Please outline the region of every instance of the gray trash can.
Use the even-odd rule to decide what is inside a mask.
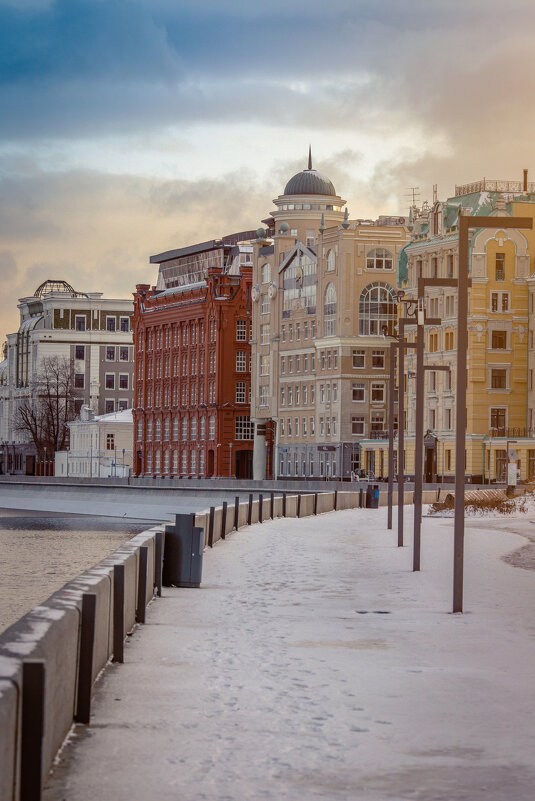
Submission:
[[[199,587],[201,582],[204,532],[203,528],[194,526],[194,514],[176,514],[175,525],[166,525],[165,530],[165,537],[162,582],[163,586],[192,587]]]
[[[379,484],[369,484],[367,488],[366,497],[366,507],[369,508],[375,509],[379,508]]]

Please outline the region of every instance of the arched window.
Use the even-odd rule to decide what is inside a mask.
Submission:
[[[389,285],[380,282],[376,282],[365,287],[360,297],[359,304],[359,335],[393,335],[397,316],[396,308],[397,304],[397,295],[395,289]]]
[[[330,249],[327,254],[326,261],[326,267],[327,271],[334,271],[335,269],[335,251],[332,249]]]
[[[155,472],[159,473],[161,468],[161,451],[158,449],[155,454],[155,463],[154,468]]]
[[[271,264],[267,263],[261,266],[261,283],[266,284],[271,281]]]
[[[392,253],[384,248],[377,248],[367,253],[366,264],[367,269],[379,269],[392,270],[394,261]]]
[[[336,290],[333,283],[329,283],[325,291],[324,314],[324,336],[336,336],[336,304],[337,306]]]
[[[158,418],[156,421],[155,428],[155,437],[156,441],[160,441],[161,437],[161,422]]]
[[[169,418],[166,418],[164,424],[164,437],[165,441],[168,441],[170,437],[170,422]]]

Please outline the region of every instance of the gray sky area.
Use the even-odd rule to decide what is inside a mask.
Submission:
[[[407,211],[407,187],[419,186],[422,200],[430,196],[432,184],[437,182],[441,198],[453,193],[454,185],[483,177],[520,180],[523,167],[535,178],[534,142],[535,6],[530,0],[448,0],[382,0],[330,0],[274,0],[269,4],[236,0],[204,0],[201,4],[176,0],[0,0],[0,279],[0,338],[17,327],[16,299],[29,294],[46,278],[65,278],[78,289],[126,298],[139,282],[154,282],[156,270],[147,263],[150,254],[242,229],[256,228],[289,177],[306,166],[308,143],[313,144],[314,166],[330,176],[354,218]]]

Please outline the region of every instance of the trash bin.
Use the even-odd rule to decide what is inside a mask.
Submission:
[[[166,525],[165,530],[165,537],[162,582],[163,586],[192,587],[199,587],[201,581],[204,532],[203,528],[194,526],[194,514],[176,514],[175,525]]]
[[[379,505],[379,484],[368,484],[366,495],[366,508],[378,509]]]

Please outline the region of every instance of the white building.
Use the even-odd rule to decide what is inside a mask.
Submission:
[[[6,360],[0,364],[0,446],[0,472],[32,474],[36,472],[36,460],[43,459],[24,432],[16,431],[14,424],[18,407],[32,395],[45,358],[50,357],[66,358],[71,364],[76,394],[74,405],[77,414],[85,403],[96,415],[132,408],[133,360],[133,342],[131,330],[133,300],[104,298],[101,293],[79,293],[65,281],[48,280],[39,286],[33,295],[20,299],[18,306],[20,313],[20,323],[18,331],[7,336]],[[50,452],[47,458],[54,459]]]
[[[131,409],[97,416],[85,405],[81,410],[80,418],[68,424],[70,432],[70,450],[57,452],[55,456],[55,476],[65,476],[95,478],[124,477],[129,475],[133,462],[133,421]]]

